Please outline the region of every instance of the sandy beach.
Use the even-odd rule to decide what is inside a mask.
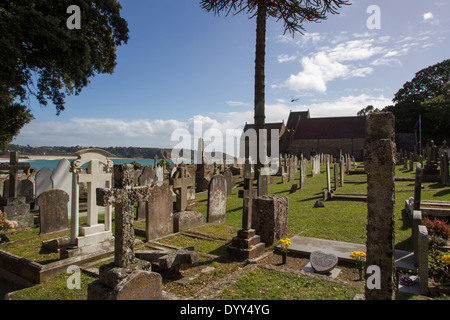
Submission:
[[[27,159],[27,158],[31,160],[41,159],[52,160],[56,160],[63,159],[65,158],[69,160],[71,159],[75,159],[78,157],[74,156],[56,156],[52,155],[48,156],[42,155],[28,155],[30,156],[24,155],[20,155],[20,159]],[[9,160],[9,157],[0,157],[0,160]]]

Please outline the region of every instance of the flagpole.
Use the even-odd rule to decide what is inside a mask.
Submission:
[[[419,115],[419,142],[420,152],[420,156],[422,156],[422,149],[421,134],[421,115]]]

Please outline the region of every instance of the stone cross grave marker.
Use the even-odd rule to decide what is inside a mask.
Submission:
[[[71,246],[64,248],[60,251],[61,257],[65,258],[84,255],[86,253],[112,250],[113,245],[112,224],[112,206],[107,206],[104,215],[104,223],[99,223],[98,218],[98,207],[96,201],[96,187],[110,188],[112,184],[112,172],[113,162],[108,158],[112,155],[105,150],[97,149],[85,149],[74,153],[78,158],[71,163],[72,183],[71,229]],[[87,225],[79,227],[79,200],[80,186],[83,182],[87,184]],[[87,163],[87,172],[83,167]]]
[[[253,190],[253,181],[251,173],[251,165],[247,163],[244,166],[244,182],[245,180],[244,186],[248,189],[240,190],[239,193],[239,198],[243,198],[243,216],[242,229],[247,230],[252,229],[251,223],[252,215],[252,200],[257,197],[257,190]]]
[[[19,163],[19,157],[18,152],[10,152],[10,160],[9,164],[0,163],[0,170],[9,171],[9,188],[8,197],[12,198],[16,198],[18,194],[18,186],[19,182],[18,178],[20,170],[24,170],[28,173],[30,169],[30,163]]]
[[[48,190],[39,195],[36,201],[39,207],[40,229],[40,234],[46,234],[59,231],[68,230],[68,212],[69,194],[62,190]]]
[[[253,181],[251,173],[251,166],[247,160],[244,166],[244,188],[248,188],[239,191],[239,197],[243,199],[243,210],[242,229],[238,231],[238,235],[232,239],[231,245],[227,246],[227,253],[234,258],[241,259],[245,259],[254,258],[264,253],[265,245],[264,243],[260,242],[260,237],[252,227],[252,201],[257,195],[257,190],[253,190]]]
[[[188,193],[189,189],[195,188],[195,180],[188,172],[184,163],[182,163],[179,168],[177,173],[175,175],[173,181],[173,191],[177,194],[176,205],[176,210],[181,212],[187,210],[187,201]]]
[[[139,201],[147,201],[149,191],[149,187],[132,187],[134,170],[133,165],[127,164],[121,164],[119,165],[114,165],[114,188],[109,189],[101,188],[96,188],[97,202],[98,206],[108,206],[115,203],[115,260],[114,262],[117,266],[125,268],[132,265],[135,259],[134,244],[134,226],[133,222],[134,218],[134,202]]]

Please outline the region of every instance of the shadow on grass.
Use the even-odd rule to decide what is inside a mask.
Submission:
[[[444,190],[442,190],[435,193],[434,196],[444,196],[448,194],[450,194],[450,188]]]

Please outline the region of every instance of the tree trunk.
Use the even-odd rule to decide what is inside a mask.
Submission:
[[[260,153],[261,149],[259,131],[265,128],[265,63],[266,31],[266,19],[267,11],[266,0],[259,0],[258,3],[257,22],[256,35],[255,71],[255,78],[254,109],[255,107],[254,116],[255,129],[257,134],[257,160],[255,174],[255,178],[259,179],[259,171],[262,167]],[[266,146],[266,141],[263,145]],[[264,149],[264,155],[266,152]]]

